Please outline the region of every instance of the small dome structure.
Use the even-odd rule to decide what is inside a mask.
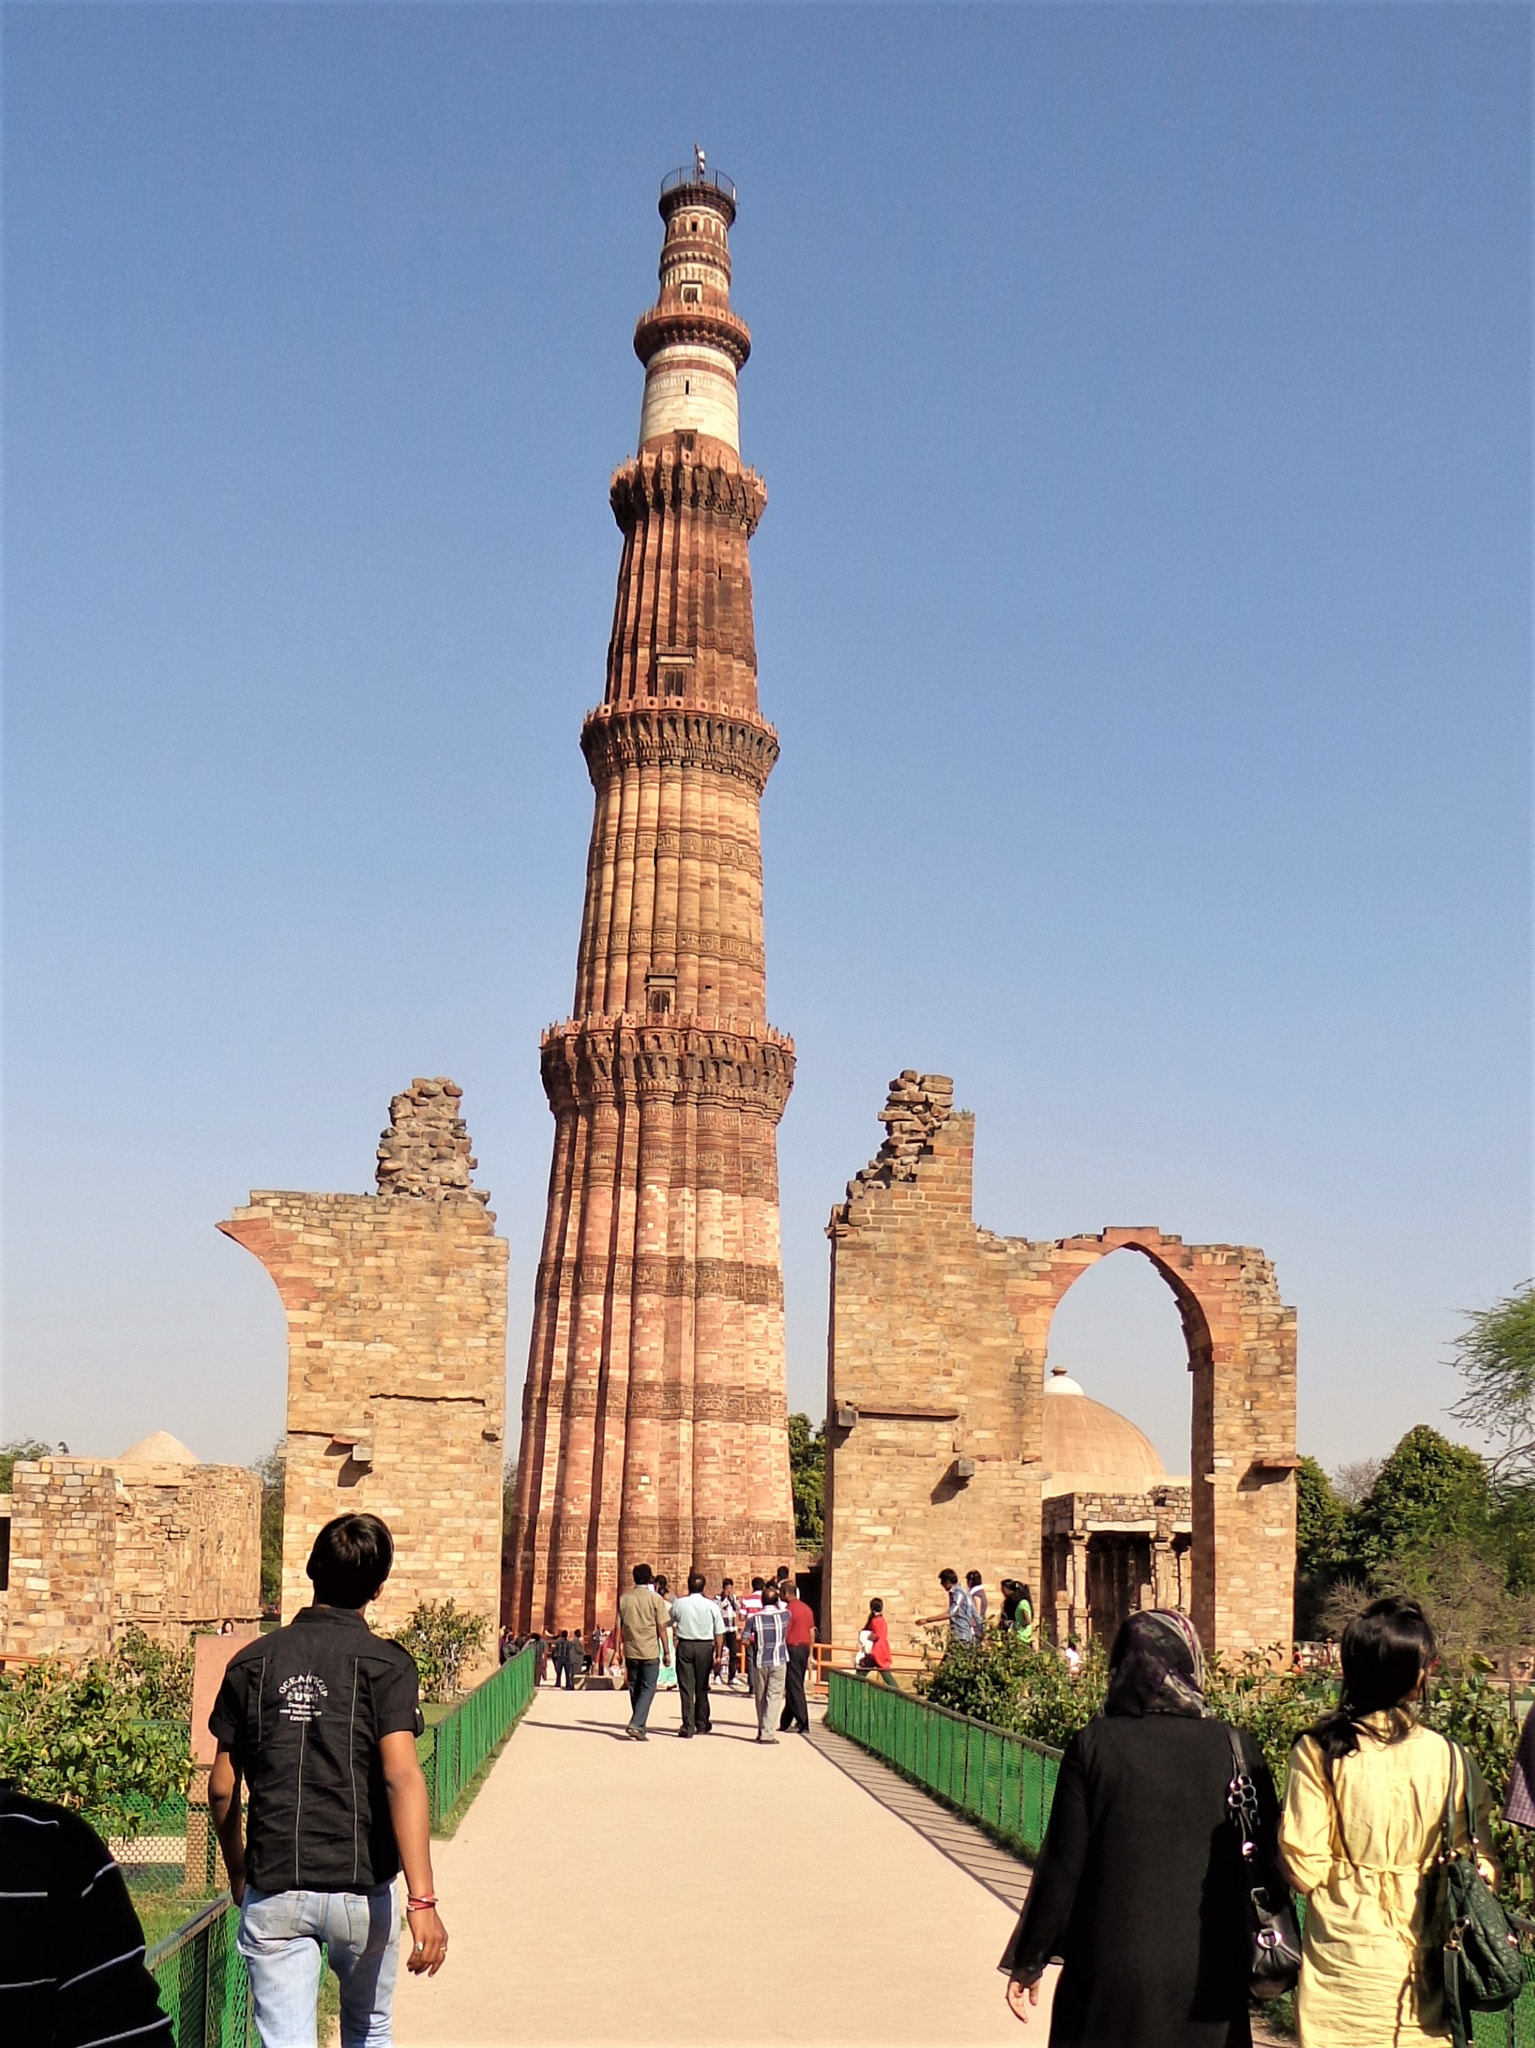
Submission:
[[[1087,1396],[1079,1383],[1057,1366],[1046,1375],[1042,1416],[1042,1492],[1045,1499],[1071,1493],[1141,1494],[1168,1477],[1162,1461],[1151,1441],[1126,1417]]]
[[[160,1430],[146,1436],[112,1462],[121,1467],[175,1466],[192,1467],[201,1463],[196,1454],[167,1431]]]

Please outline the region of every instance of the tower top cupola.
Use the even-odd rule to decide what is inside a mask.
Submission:
[[[722,443],[739,457],[738,371],[751,352],[750,329],[730,305],[731,265],[728,236],[736,217],[736,187],[723,173],[708,168],[703,150],[695,147],[693,164],[671,171],[663,181],[658,208],[666,226],[659,264],[660,292],[656,303],[637,322],[633,345],[646,371],[639,440],[641,449],[675,435],[701,435]]]

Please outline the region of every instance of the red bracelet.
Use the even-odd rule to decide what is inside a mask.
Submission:
[[[416,1910],[435,1909],[438,1902],[435,1894],[421,1897],[407,1896],[407,1911]]]

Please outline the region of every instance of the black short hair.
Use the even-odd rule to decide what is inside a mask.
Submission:
[[[359,1610],[375,1597],[389,1576],[394,1556],[394,1543],[387,1525],[374,1514],[348,1513],[330,1520],[317,1535],[306,1568],[319,1604]]]
[[[751,1581],[751,1586],[753,1591],[760,1592],[764,1590],[765,1586],[765,1580],[760,1576],[754,1576]]]
[[[722,1580],[722,1591],[726,1588],[732,1588],[734,1583],[733,1578],[727,1577]]]
[[[693,1571],[688,1574],[687,1589],[689,1594],[696,1594],[704,1591],[706,1584],[706,1576],[701,1572]]]
[[[958,1582],[957,1573],[951,1568],[946,1567],[939,1572],[939,1583],[946,1588],[953,1588]]]
[[[972,1569],[966,1572],[966,1581],[967,1587],[977,1587],[983,1584],[982,1574],[978,1570]]]
[[[652,1580],[652,1567],[648,1564],[636,1564],[633,1568],[633,1583],[637,1586],[650,1584]]]
[[[777,1605],[779,1598],[779,1589],[776,1580],[768,1582],[763,1591],[764,1605]]]

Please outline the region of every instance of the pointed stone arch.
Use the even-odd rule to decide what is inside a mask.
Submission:
[[[1004,1572],[1039,1580],[1043,1379],[1050,1326],[1060,1301],[1086,1270],[1122,1248],[1146,1257],[1171,1289],[1182,1319],[1191,1377],[1192,1615],[1208,1648],[1228,1653],[1289,1646],[1293,1621],[1296,1313],[1282,1301],[1271,1260],[1256,1246],[1190,1243],[1155,1226],[1122,1226],[1045,1241],[1002,1237],[976,1227],[972,1213],[974,1116],[954,1110],[948,1078],[909,1071],[896,1078],[883,1114],[888,1140],[831,1215],[832,1291],[828,1355],[828,1453],[824,1624],[838,1643],[862,1621],[861,1602],[879,1592],[896,1624],[931,1609],[939,1566],[978,1566],[993,1587]]]
[[[1118,1250],[1143,1255],[1168,1285],[1180,1312],[1191,1379],[1191,1456],[1193,1543],[1193,1619],[1207,1645],[1233,1650],[1289,1643],[1293,1624],[1296,1314],[1281,1298],[1272,1263],[1259,1247],[1225,1244],[1193,1245],[1155,1226],[1114,1226],[1097,1233],[1041,1242],[1008,1239],[1017,1259],[1008,1299],[1042,1392],[1050,1325],[1062,1299],[1082,1274]]]

